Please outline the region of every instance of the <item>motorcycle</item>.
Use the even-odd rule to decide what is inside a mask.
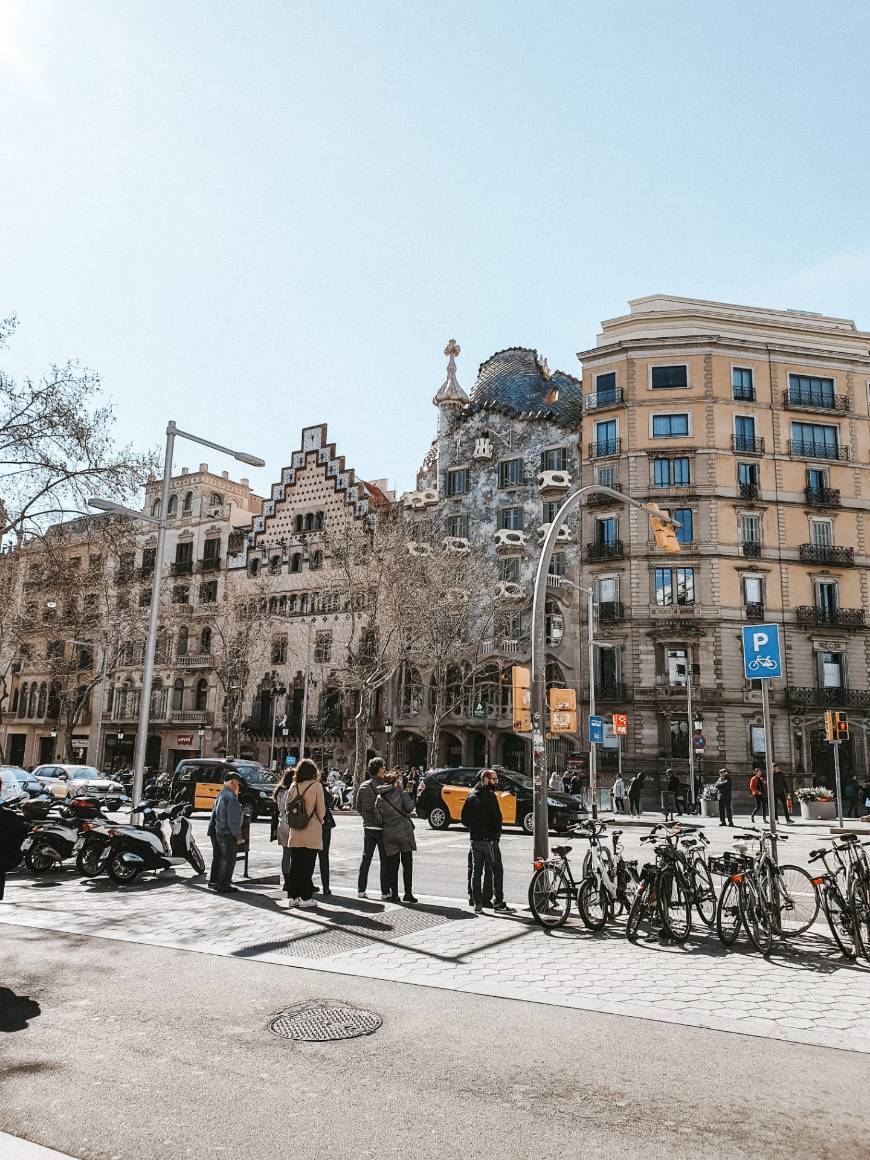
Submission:
[[[89,845],[94,852],[91,856],[93,860],[102,862],[110,878],[118,885],[129,885],[139,874],[149,871],[162,871],[187,861],[199,875],[205,871],[205,860],[195,841],[189,817],[191,807],[181,802],[162,810],[156,810],[153,803],[142,803],[143,821],[142,826],[115,826],[92,828],[82,846],[84,851]],[[168,842],[164,828],[166,822],[170,823]],[[98,843],[103,843],[103,849],[96,853]]]
[[[73,856],[80,836],[92,820],[105,818],[103,807],[109,810],[117,810],[122,802],[120,798],[95,800],[91,797],[80,796],[73,799],[60,808],[58,818],[44,821],[32,828],[22,844],[22,853],[25,864],[32,873],[42,873],[62,863]]]

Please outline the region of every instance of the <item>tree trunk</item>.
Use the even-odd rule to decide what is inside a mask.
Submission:
[[[354,721],[354,800],[360,784],[365,777],[367,762],[367,738],[371,714],[372,689],[363,686],[359,694],[359,705]]]

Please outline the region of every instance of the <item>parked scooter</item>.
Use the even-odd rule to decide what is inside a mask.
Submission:
[[[205,860],[195,841],[189,817],[192,808],[184,803],[177,803],[165,809],[155,810],[152,803],[143,803],[140,807],[144,816],[143,826],[115,826],[90,830],[87,841],[92,847],[103,837],[108,839],[106,852],[101,855],[108,875],[117,885],[127,885],[142,873],[148,871],[162,871],[187,861],[199,875],[205,871]],[[165,832],[163,822],[169,822],[169,840]]]
[[[41,873],[61,864],[72,856],[75,851],[79,837],[89,822],[96,819],[105,819],[103,807],[109,810],[117,810],[122,802],[120,798],[96,800],[92,797],[77,797],[60,807],[58,818],[47,820],[33,827],[22,844],[22,852],[25,864],[32,873]]]

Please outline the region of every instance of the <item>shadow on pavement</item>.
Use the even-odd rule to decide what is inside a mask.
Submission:
[[[23,1030],[28,1027],[28,1021],[38,1017],[41,1013],[40,1005],[36,1001],[24,996],[19,996],[7,987],[0,987],[0,1032],[14,1032]]]

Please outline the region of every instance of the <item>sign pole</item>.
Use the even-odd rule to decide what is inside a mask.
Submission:
[[[832,742],[833,748],[833,754],[838,820],[839,829],[842,829],[844,824],[842,803],[841,778],[839,755],[839,747],[840,743],[837,739]]]
[[[692,684],[692,666],[690,657],[688,657],[686,666],[687,688],[687,694],[689,769],[689,787],[690,803],[694,806],[695,798],[695,762],[694,758],[695,742]]]
[[[767,679],[761,679],[763,723],[765,743],[765,769],[767,788],[769,823],[769,828],[772,840],[772,856],[777,862],[777,840],[776,803],[775,798],[773,768],[773,755],[769,703],[769,683]]]
[[[595,692],[594,639],[594,593],[591,585],[587,590],[588,647],[589,705],[589,717],[590,721],[596,714]],[[591,813],[592,819],[596,820],[598,816],[597,783],[597,745],[590,737],[590,756],[589,763],[590,779]]]

